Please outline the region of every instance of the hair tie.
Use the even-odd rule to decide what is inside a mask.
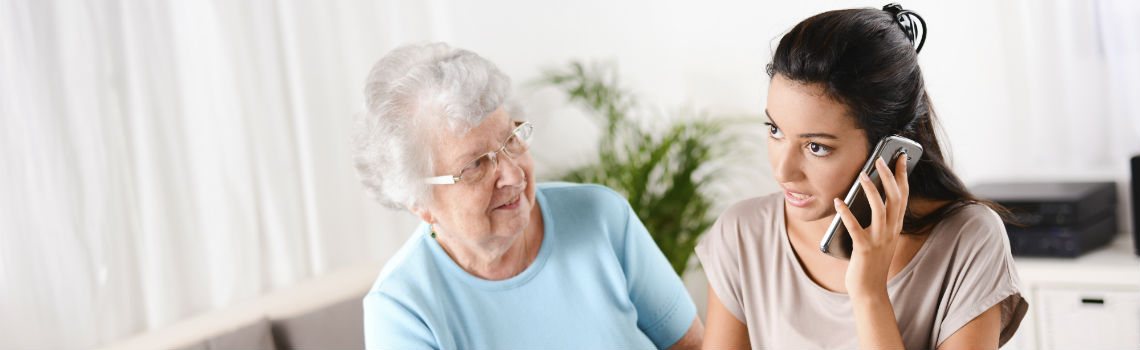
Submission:
[[[887,11],[894,15],[896,21],[906,34],[908,38],[913,44],[917,41],[916,53],[920,52],[925,42],[927,31],[927,27],[923,18],[915,12],[904,9],[899,3],[891,3],[884,6],[883,10]],[[919,24],[921,24],[921,32],[919,29]],[[921,33],[921,37],[917,36]]]

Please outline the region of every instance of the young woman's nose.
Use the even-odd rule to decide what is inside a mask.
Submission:
[[[776,181],[781,183],[792,182],[803,178],[803,173],[801,168],[802,160],[797,148],[787,145],[783,145],[776,149],[771,154],[772,160],[773,174]]]

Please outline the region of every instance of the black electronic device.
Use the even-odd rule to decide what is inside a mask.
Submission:
[[[1012,254],[1022,256],[1065,257],[1075,257],[1109,243],[1117,230],[1116,215],[1105,215],[1091,223],[1069,226],[1020,226],[1007,225],[1007,231],[1010,241]]]
[[[1140,154],[1131,158],[1131,184],[1130,182],[1131,191],[1132,223],[1132,236],[1134,245],[1135,253],[1140,256]]]
[[[971,190],[977,197],[993,201],[1009,209],[1012,216],[1006,226],[1010,238],[1011,248],[1014,255],[1074,257],[1106,244],[1111,241],[1117,230],[1116,211],[1117,192],[1114,182],[1061,182],[1049,183],[1011,182],[1007,183],[991,183],[974,186]]]
[[[999,203],[1011,210],[1014,215],[1013,221],[1021,225],[1032,226],[1077,226],[1094,221],[1108,213],[1114,213],[1117,199],[1115,185],[1111,182],[1031,183],[1010,182],[1012,183],[991,183],[975,186],[970,190],[979,197]]]
[[[897,160],[901,157],[906,157],[906,170],[908,174],[913,171],[922,155],[923,148],[919,143],[901,136],[889,136],[880,140],[866,161],[861,171],[862,174],[867,174],[878,191],[881,197],[886,195],[881,180],[875,165],[876,160],[881,159],[888,164],[889,168],[894,172]],[[820,243],[821,252],[840,259],[849,259],[853,248],[853,242],[840,215],[836,212]],[[844,201],[862,228],[871,225],[871,209],[858,177],[854,181],[846,195]]]

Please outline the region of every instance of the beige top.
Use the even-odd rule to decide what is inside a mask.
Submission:
[[[737,202],[721,216],[695,248],[714,292],[730,312],[747,325],[752,348],[802,349],[807,348],[857,348],[858,342],[852,306],[848,295],[826,290],[808,277],[797,259],[786,233],[783,195],[777,194]],[[1029,306],[1019,293],[1019,283],[1003,223],[995,212],[982,205],[969,205],[942,220],[907,266],[886,283],[905,348],[935,348],[964,325],[999,302],[1002,310],[1000,344],[1004,345],[1016,331]]]

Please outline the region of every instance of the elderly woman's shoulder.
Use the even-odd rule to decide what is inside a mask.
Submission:
[[[608,187],[596,184],[585,184],[565,182],[547,182],[538,184],[537,188],[548,198],[554,198],[558,200],[567,200],[577,202],[586,202],[594,204],[599,204],[608,203],[629,205],[627,199],[619,193]]]
[[[436,266],[436,261],[432,258],[425,226],[417,228],[403,245],[385,264],[371,288],[371,292],[383,292],[391,294],[415,294],[415,291],[403,291],[409,288],[418,288],[423,279],[440,272],[440,267]]]

